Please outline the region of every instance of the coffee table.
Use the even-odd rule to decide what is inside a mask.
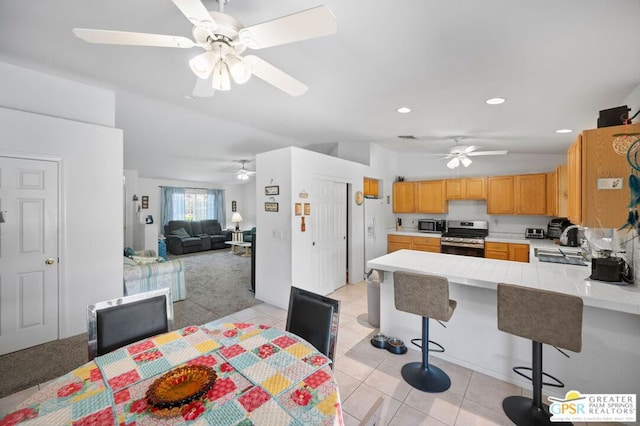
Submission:
[[[227,244],[231,246],[231,252],[232,254],[236,254],[236,248],[239,247],[243,247],[245,252],[241,255],[243,256],[250,256],[250,252],[251,244],[250,242],[236,241],[226,241],[225,244]]]

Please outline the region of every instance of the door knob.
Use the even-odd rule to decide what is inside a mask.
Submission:
[[[45,260],[45,262],[47,265],[51,265],[55,263],[54,259],[50,258],[49,258]]]

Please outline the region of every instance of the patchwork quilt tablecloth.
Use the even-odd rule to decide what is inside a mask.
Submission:
[[[58,379],[22,403],[17,410],[0,420],[0,426],[22,423],[56,425],[110,424],[129,425],[174,425],[183,424],[206,425],[328,425],[343,424],[338,387],[330,367],[330,360],[304,340],[290,333],[270,327],[243,323],[230,323],[218,325],[193,326],[140,341],[100,357]],[[171,370],[188,365],[200,365],[212,368],[218,377],[214,385],[202,398],[169,413],[151,408],[145,400],[145,392],[157,378]]]

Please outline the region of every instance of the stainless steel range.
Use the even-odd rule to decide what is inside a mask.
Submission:
[[[447,232],[442,235],[441,242],[441,253],[462,255],[480,257],[484,257],[485,243],[485,238],[488,234],[488,221],[482,221],[448,220],[447,223]]]

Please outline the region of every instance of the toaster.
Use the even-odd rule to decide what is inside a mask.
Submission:
[[[525,234],[525,238],[530,239],[543,239],[545,238],[545,234],[544,229],[540,228],[526,228]]]

